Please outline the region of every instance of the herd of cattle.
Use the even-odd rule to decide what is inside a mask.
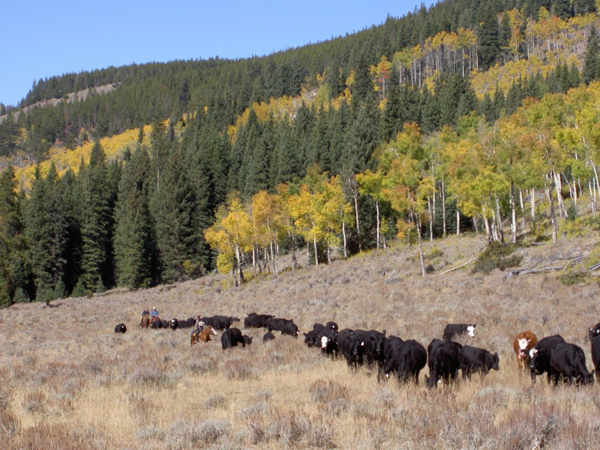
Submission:
[[[447,324],[442,339],[433,339],[427,348],[415,340],[404,340],[394,335],[386,336],[386,331],[341,329],[331,320],[325,324],[315,323],[312,330],[304,333],[304,342],[309,347],[319,348],[323,354],[334,359],[341,355],[345,358],[349,368],[353,371],[362,366],[378,370],[377,381],[395,376],[400,382],[418,381],[420,372],[427,364],[430,376],[425,376],[426,385],[431,388],[442,382],[446,384],[456,380],[461,370],[463,379],[470,379],[473,373],[479,373],[482,378],[491,370],[499,370],[499,356],[485,349],[461,344],[454,339],[461,336],[474,337],[477,324]],[[560,381],[579,384],[593,384],[594,378],[587,367],[584,352],[578,345],[566,342],[559,334],[538,339],[532,331],[524,331],[515,337],[513,345],[520,372],[529,369],[532,382],[545,373],[549,382],[555,385]],[[244,347],[252,343],[252,338],[231,325],[241,320],[236,317],[218,315],[201,318],[206,325],[202,331],[193,330],[191,334],[191,344],[201,341],[207,342],[221,330],[221,345],[224,350],[240,345]],[[262,341],[275,339],[274,331],[297,338],[300,330],[293,320],[278,318],[272,315],[251,313],[243,320],[245,329],[267,329]],[[591,343],[591,353],[597,379],[600,380],[600,322],[588,330]],[[152,328],[193,328],[196,323],[195,317],[184,320],[157,321]],[[126,326],[122,323],[115,326],[115,332],[126,333]]]

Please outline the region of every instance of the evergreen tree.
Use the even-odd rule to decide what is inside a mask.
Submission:
[[[497,18],[492,7],[488,5],[483,14],[478,31],[479,43],[479,51],[478,53],[480,66],[482,70],[486,70],[494,64],[500,53],[500,29]]]
[[[163,171],[162,184],[161,190],[155,193],[153,213],[156,230],[156,238],[159,255],[162,281],[168,283],[191,277],[198,274],[200,245],[201,243],[200,236],[202,232],[198,225],[198,212],[196,195],[187,175],[187,169],[179,149],[174,149]]]
[[[24,264],[23,251],[24,243],[21,236],[23,226],[20,208],[20,203],[16,191],[16,181],[14,169],[10,166],[0,174],[0,307],[6,307],[14,302],[15,291],[26,289],[26,280],[19,275],[23,273],[22,268]]]
[[[131,159],[125,166],[119,186],[118,200],[115,211],[116,220],[115,241],[115,251],[117,282],[118,286],[126,286],[133,289],[147,287],[152,283],[155,263],[154,259],[155,251],[155,237],[153,231],[153,224],[149,208],[150,161],[146,149],[138,146]]]
[[[401,89],[399,83],[399,78],[397,70],[392,70],[389,79],[385,108],[383,112],[382,135],[383,140],[390,140],[395,138],[395,136],[402,130],[404,116],[403,112],[407,106],[401,102]]]
[[[112,213],[110,206],[110,197],[109,186],[107,182],[107,168],[104,151],[100,144],[97,140],[92,149],[89,164],[80,175],[82,202],[81,229],[82,237],[81,275],[80,280],[85,292],[103,292],[107,287],[109,276],[106,272],[109,257],[110,225]]]
[[[573,16],[573,9],[571,4],[571,0],[552,0],[552,10],[553,14],[560,18],[560,19],[565,20]]]
[[[589,13],[593,13],[597,12],[596,0],[573,0],[573,13],[576,15],[580,15]]]
[[[583,73],[582,72],[583,81],[587,84],[600,78],[600,60],[599,56],[600,46],[597,33],[596,28],[592,26],[590,35],[587,41],[587,46],[585,55]]]
[[[52,164],[45,179],[41,178],[38,170],[36,176],[27,208],[26,236],[29,246],[29,258],[35,285],[35,300],[48,302],[66,295],[64,279],[66,262],[67,232],[67,222],[63,212],[65,208],[62,199],[62,194],[59,190],[57,181],[58,177],[54,164]]]

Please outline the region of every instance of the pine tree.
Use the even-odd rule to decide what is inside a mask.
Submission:
[[[582,74],[583,80],[587,85],[593,81],[600,79],[600,60],[599,56],[600,46],[596,29],[592,27],[587,43],[587,47],[585,55],[583,72]]]
[[[388,86],[386,102],[382,118],[383,119],[382,128],[382,140],[391,140],[401,131],[404,121],[403,122],[404,116],[403,112],[407,106],[401,102],[401,89],[399,85],[399,78],[397,70],[392,70],[390,76]]]
[[[488,5],[480,22],[479,30],[478,34],[479,38],[479,50],[478,55],[481,69],[486,70],[494,64],[500,53],[500,28],[492,7]]]
[[[597,6],[595,0],[573,0],[573,13],[576,15],[580,15],[589,13],[593,13],[597,12]]]
[[[21,251],[23,244],[21,236],[23,225],[21,216],[19,200],[16,191],[16,183],[14,168],[10,166],[0,174],[0,307],[5,307],[13,303],[16,290],[24,288],[24,280],[19,280],[18,275],[22,260]]]
[[[89,164],[80,175],[82,202],[81,229],[82,236],[81,283],[86,292],[103,292],[106,288],[107,275],[105,272],[107,264],[110,237],[109,228],[112,212],[109,205],[109,187],[107,183],[107,168],[104,151],[100,144],[97,140],[92,149]]]
[[[565,20],[573,16],[573,9],[571,4],[571,0],[552,0],[552,10],[553,14],[560,18],[560,19]]]
[[[118,200],[115,211],[116,220],[115,241],[115,251],[117,282],[118,286],[126,286],[134,289],[149,286],[153,280],[155,247],[153,224],[149,209],[150,160],[146,150],[139,145],[131,159],[125,166],[119,187]]]
[[[194,190],[187,175],[187,169],[179,149],[175,148],[171,154],[162,174],[162,183],[161,190],[155,193],[153,212],[154,219],[156,226],[156,238],[159,255],[161,271],[161,278],[163,282],[171,282],[184,279],[194,275],[197,271],[199,262],[200,240],[201,230],[198,225],[198,214],[197,201]]]

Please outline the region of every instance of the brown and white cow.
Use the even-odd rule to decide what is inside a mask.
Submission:
[[[538,340],[537,336],[533,333],[528,330],[520,333],[516,336],[513,343],[513,347],[516,355],[517,361],[519,368],[519,372],[521,373],[525,363],[525,370],[527,370],[529,362],[529,350],[534,347]]]

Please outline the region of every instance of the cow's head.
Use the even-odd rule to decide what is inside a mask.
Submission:
[[[327,336],[322,336],[320,341],[322,350],[326,350],[328,345],[330,341],[330,338]]]
[[[470,337],[474,337],[476,326],[477,328],[477,323],[475,323],[475,324],[467,326],[467,333]]]
[[[492,361],[493,363],[491,368],[495,370],[499,370],[499,357],[497,352],[493,354],[493,358]]]
[[[530,369],[534,369],[537,356],[538,356],[539,352],[537,348],[533,347],[529,352],[529,353],[530,362],[529,363]]]
[[[530,345],[531,339],[525,338],[520,338],[519,340],[518,338],[519,353],[519,357],[522,359],[526,359],[528,355],[528,350]]]
[[[589,340],[592,341],[595,337],[600,335],[600,326],[597,325],[593,328],[588,328],[588,332]]]

